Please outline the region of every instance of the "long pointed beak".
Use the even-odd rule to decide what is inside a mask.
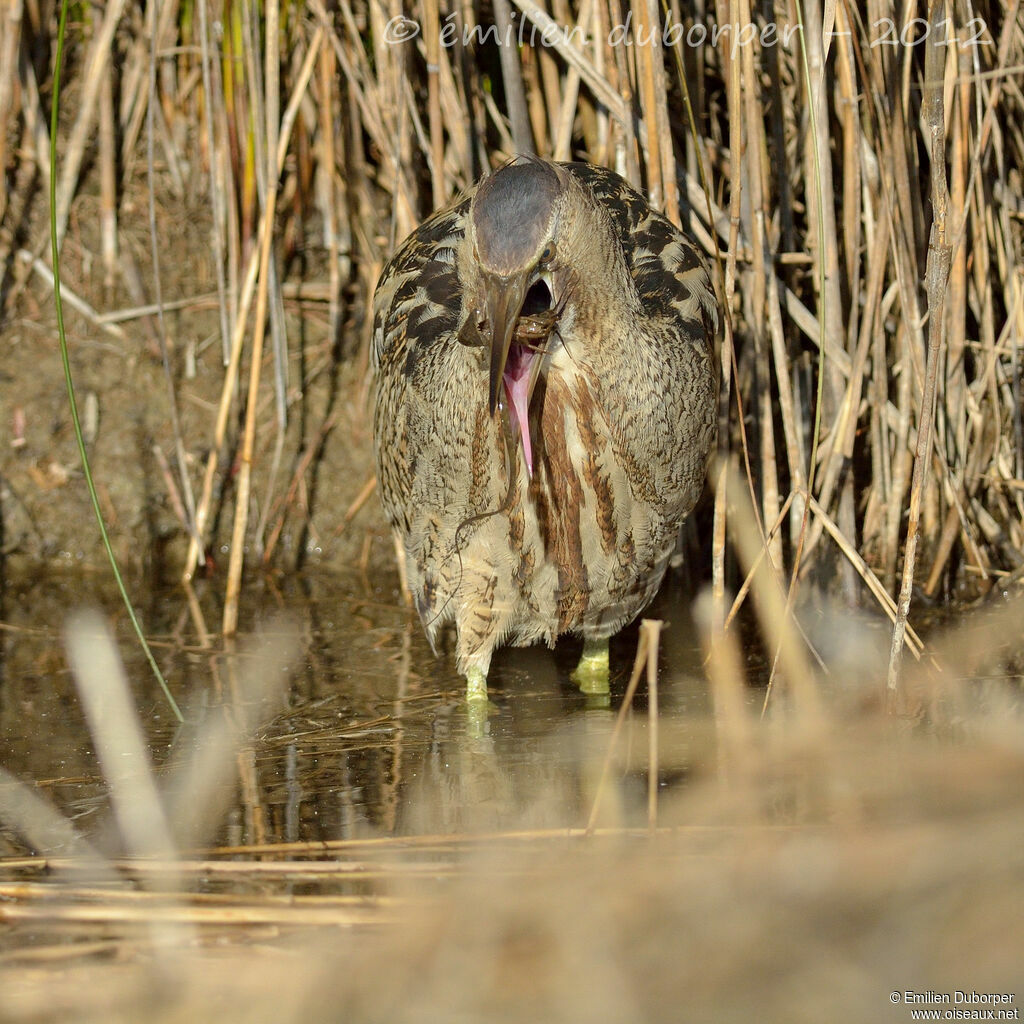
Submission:
[[[528,286],[529,271],[505,277],[489,277],[485,290],[490,340],[489,412],[494,415],[501,394],[502,380],[517,320],[521,311]]]

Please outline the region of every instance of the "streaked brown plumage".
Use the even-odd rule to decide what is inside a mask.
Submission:
[[[408,583],[431,644],[449,620],[457,629],[456,659],[473,696],[483,695],[492,652],[501,644],[525,645],[575,631],[593,648],[605,641],[649,604],[663,577],[680,525],[699,497],[714,436],[717,377],[711,349],[718,313],[707,270],[694,244],[612,171],[585,164],[554,164],[529,158],[504,166],[415,230],[384,268],[375,294],[372,363],[376,379],[374,426],[380,493],[405,556]]]

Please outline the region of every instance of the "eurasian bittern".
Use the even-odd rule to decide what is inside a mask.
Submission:
[[[717,381],[712,344],[718,313],[707,269],[694,244],[615,173],[587,164],[557,164],[529,158],[506,165],[426,221],[404,242],[382,272],[375,294],[372,363],[376,379],[374,426],[378,479],[384,505],[404,555],[407,581],[432,647],[445,623],[455,621],[457,665],[467,679],[469,698],[484,696],[492,653],[501,643],[523,646],[571,632],[584,636],[584,654],[576,675],[584,689],[607,690],[607,639],[646,607],[659,588],[683,522],[700,495],[715,432]]]

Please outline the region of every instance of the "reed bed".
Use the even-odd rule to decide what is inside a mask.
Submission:
[[[371,295],[382,262],[421,219],[516,151],[611,165],[696,237],[714,262],[722,306],[720,448],[708,555],[720,606],[727,586],[747,590],[732,561],[727,511],[735,487],[748,493],[768,564],[786,585],[790,605],[800,578],[838,585],[848,600],[874,602],[896,622],[892,661],[898,668],[912,588],[929,598],[969,600],[1009,588],[1024,572],[1024,435],[1022,401],[1024,146],[1024,29],[1019,0],[850,4],[849,0],[579,1],[387,5],[371,0],[186,0],[139,6],[113,1],[102,8],[73,4],[58,144],[57,231],[65,239],[86,191],[97,215],[95,258],[134,301],[131,309],[106,309],[90,295],[78,307],[97,330],[146,337],[165,360],[167,417],[175,436],[158,473],[189,542],[179,572],[190,580],[213,549],[227,547],[223,630],[235,632],[244,560],[282,561],[280,535],[289,511],[308,515],[308,478],[335,421],[329,411],[296,449],[288,430],[312,377],[290,379],[295,354],[284,314],[289,295],[314,295],[324,303],[331,357],[365,378]],[[54,0],[6,0],[0,54],[0,203],[4,314],[10,316],[30,282],[48,287],[38,198],[47,179],[48,105],[56,15]],[[209,219],[207,302],[215,305],[219,394],[204,426],[178,421],[184,354],[169,344],[160,289],[164,266],[153,204],[200,202]],[[148,280],[121,243],[126,229],[149,224]],[[346,526],[373,489],[354,479]],[[144,177],[147,203],[124,201]]]

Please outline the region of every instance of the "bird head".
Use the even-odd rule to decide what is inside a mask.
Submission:
[[[532,159],[504,166],[482,182],[471,201],[468,230],[476,286],[470,296],[470,307],[489,354],[489,410],[493,417],[504,394],[513,428],[518,428],[528,468],[532,474],[532,451],[528,422],[528,406],[540,372],[541,360],[535,347],[514,343],[518,321],[523,314],[544,313],[554,308],[559,266],[557,244],[560,217],[568,188],[568,175],[559,166]]]

